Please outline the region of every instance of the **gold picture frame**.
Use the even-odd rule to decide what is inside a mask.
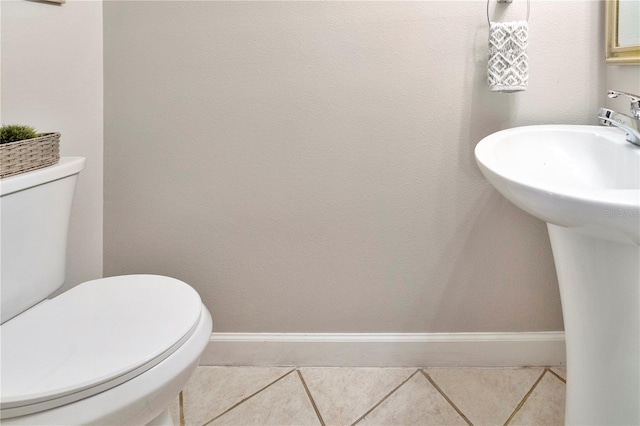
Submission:
[[[605,17],[606,21],[606,62],[614,64],[636,64],[640,63],[640,44],[634,45],[620,46],[618,41],[619,30],[618,26],[619,0],[606,0],[606,13]]]

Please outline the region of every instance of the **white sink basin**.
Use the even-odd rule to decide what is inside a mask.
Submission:
[[[617,240],[626,239],[640,244],[640,148],[626,141],[624,132],[616,128],[593,126],[543,125],[514,128],[501,131],[484,138],[476,147],[475,152],[478,165],[485,176],[503,196],[525,211],[549,223],[566,227],[580,228],[586,233]]]
[[[565,423],[572,425],[640,425],[640,147],[626,142],[624,131],[608,127],[554,125],[515,128],[494,133],[479,142],[475,151],[477,162],[482,172],[501,194],[523,210],[547,222],[560,290],[565,330],[567,365],[567,389]]]

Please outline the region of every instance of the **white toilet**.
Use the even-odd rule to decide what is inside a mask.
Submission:
[[[54,298],[48,299],[64,282],[67,235],[71,206],[78,174],[84,168],[85,158],[65,157],[56,165],[2,179],[0,185],[1,250],[0,255],[1,302],[0,417],[2,425],[64,425],[87,424],[122,425],[173,425],[168,409],[194,370],[211,334],[212,321],[197,292],[181,281],[163,276],[135,275],[106,278],[85,282]]]

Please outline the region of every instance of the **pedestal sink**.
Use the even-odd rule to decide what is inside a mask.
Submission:
[[[483,174],[503,196],[520,208],[547,223],[560,289],[565,329],[567,361],[567,394],[565,420],[566,424],[585,425],[640,425],[640,148],[625,141],[625,133],[617,128],[593,126],[545,125],[514,128],[494,133],[478,143],[475,150],[476,160]]]

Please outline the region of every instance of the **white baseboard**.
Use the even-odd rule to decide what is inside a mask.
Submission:
[[[508,367],[565,365],[565,343],[564,332],[530,332],[526,333],[213,333],[200,361],[200,365],[235,366],[284,366],[383,367]]]

